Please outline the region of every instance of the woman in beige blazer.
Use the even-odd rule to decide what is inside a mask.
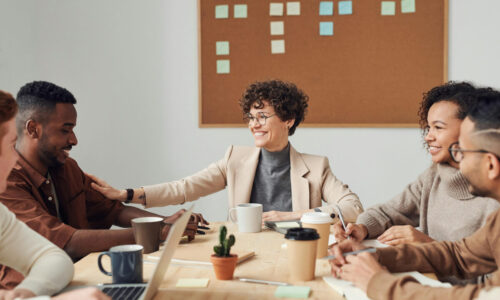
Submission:
[[[347,220],[354,221],[363,210],[357,195],[332,174],[327,157],[299,153],[291,146],[288,139],[303,120],[307,109],[308,97],[293,84],[275,80],[263,82],[258,82],[249,86],[240,101],[245,120],[255,140],[255,147],[230,146],[223,159],[211,164],[205,169],[193,175],[180,180],[135,189],[119,190],[113,188],[103,181],[96,178],[93,187],[109,198],[127,202],[141,203],[147,207],[177,204],[196,200],[201,197],[228,188],[229,207],[233,207],[241,203],[262,203],[264,209],[263,220],[284,220],[299,219],[304,212],[316,210],[335,214],[338,206]],[[327,205],[322,206],[322,199]]]

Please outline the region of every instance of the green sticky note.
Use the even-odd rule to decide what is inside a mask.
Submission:
[[[209,280],[208,278],[180,278],[177,283],[176,286],[177,287],[207,287]]]
[[[215,18],[218,19],[227,19],[229,15],[229,9],[228,5],[216,5],[215,8]]]
[[[352,1],[339,1],[338,4],[338,9],[339,7],[338,14],[341,15],[351,15],[352,13]]]
[[[217,41],[216,44],[216,55],[229,55],[229,41]]]
[[[229,74],[230,72],[230,61],[228,60],[217,60],[217,74]]]
[[[234,18],[247,18],[247,4],[235,4],[234,7]]]
[[[404,13],[415,13],[416,10],[415,5],[415,0],[401,0],[401,12]]]
[[[276,290],[274,296],[280,298],[308,298],[309,296],[310,291],[310,287],[304,286],[279,286]]]
[[[395,15],[395,1],[382,1],[381,4],[381,15]]]

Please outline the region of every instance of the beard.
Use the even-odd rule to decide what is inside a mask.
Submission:
[[[38,154],[43,163],[48,167],[51,168],[62,166],[64,162],[59,161],[57,157],[57,153],[60,151],[54,146],[49,144],[46,137],[42,136],[39,143],[38,148]]]

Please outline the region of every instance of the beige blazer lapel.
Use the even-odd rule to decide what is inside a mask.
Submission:
[[[290,145],[290,173],[291,179],[292,201],[292,207],[293,211],[305,210],[310,209],[310,200],[309,185],[308,180],[304,177],[309,171],[300,154]]]
[[[235,205],[243,203],[249,203],[255,175],[259,159],[260,152],[260,148],[256,148],[248,154],[247,159],[243,160],[239,169],[235,173],[235,182],[234,201]]]

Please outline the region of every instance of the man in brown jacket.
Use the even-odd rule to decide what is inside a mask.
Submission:
[[[102,251],[117,245],[135,243],[132,229],[109,230],[110,226],[130,227],[132,218],[158,215],[108,199],[90,187],[92,179],[80,169],[76,161],[69,157],[69,150],[78,143],[73,129],[76,125],[77,113],[74,106],[76,100],[70,92],[52,83],[39,81],[26,84],[19,92],[17,99],[19,110],[16,120],[18,140],[16,146],[18,156],[17,163],[8,177],[7,190],[0,197],[0,201],[23,222],[59,247],[65,250],[72,259],[78,259],[92,252]],[[0,266],[0,288],[14,288],[23,278],[21,274],[4,266]],[[198,214],[188,226],[186,232],[192,239],[196,232],[198,221],[205,221]],[[182,210],[172,216],[165,218],[165,223],[172,223],[184,212]],[[166,226],[162,236],[166,237],[168,226]]]
[[[482,293],[489,293],[491,288],[500,285],[500,272],[498,268],[500,264],[500,209],[489,216],[485,225],[472,235],[458,242],[437,242],[415,245],[403,245],[378,249],[374,255],[365,253],[354,256],[343,257],[342,253],[365,248],[360,244],[348,239],[333,247],[332,252],[339,258],[331,261],[333,273],[341,278],[352,282],[367,293],[371,299],[454,299],[475,299]],[[451,145],[450,152],[454,159],[460,163],[460,170],[470,182],[470,191],[476,195],[491,197],[500,201],[500,93],[489,89],[481,89],[469,96],[477,100],[477,105],[469,114],[462,124],[459,143]],[[462,278],[472,278],[484,274],[493,273],[484,283],[446,288],[435,288],[421,285],[411,277],[394,277],[389,272],[401,272],[414,270],[427,273],[435,273],[440,276],[452,275]]]

